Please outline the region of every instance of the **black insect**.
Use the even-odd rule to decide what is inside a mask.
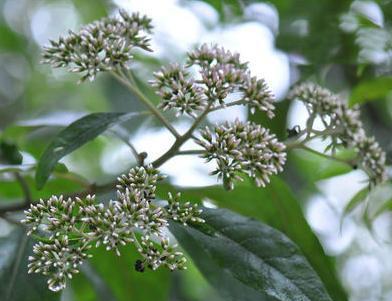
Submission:
[[[145,267],[143,261],[139,260],[136,260],[135,264],[134,265],[135,270],[138,272],[144,272]]]

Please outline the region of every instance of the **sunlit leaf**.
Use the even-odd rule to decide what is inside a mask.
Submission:
[[[345,174],[353,170],[352,166],[347,163],[338,161],[331,159],[326,158],[322,156],[306,151],[305,150],[299,149],[292,152],[295,162],[303,173],[308,179],[312,181],[316,181],[326,179],[337,176]],[[336,154],[336,158],[348,160],[353,158],[355,154],[350,150],[342,150]]]

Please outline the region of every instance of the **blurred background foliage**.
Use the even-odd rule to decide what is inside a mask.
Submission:
[[[76,85],[77,77],[40,64],[41,47],[50,39],[86,23],[115,12],[120,7],[149,14],[154,19],[156,30],[152,45],[158,50],[150,56],[136,55],[134,74],[145,93],[158,102],[147,83],[154,71],[170,61],[183,61],[186,50],[203,41],[213,41],[238,51],[251,63],[252,71],[265,78],[279,99],[276,119],[268,120],[260,114],[250,115],[249,118],[270,128],[282,139],[286,139],[286,129],[305,121],[303,110],[298,105],[284,100],[290,86],[299,81],[314,80],[343,95],[351,105],[360,104],[369,132],[376,136],[387,153],[387,163],[392,164],[392,1],[304,0],[273,0],[269,1],[231,0],[184,1],[104,0],[0,0],[0,212],[0,300],[62,300],[66,301],[111,300],[176,300],[180,301],[222,300],[191,262],[187,272],[170,273],[165,271],[138,273],[133,269],[135,254],[131,249],[122,251],[122,257],[99,250],[62,295],[50,293],[40,277],[26,274],[26,260],[32,244],[25,236],[22,229],[9,221],[20,217],[20,213],[5,214],[6,208],[22,202],[25,195],[19,176],[30,188],[30,199],[46,198],[53,194],[62,194],[80,191],[87,183],[106,183],[135,163],[130,152],[118,136],[119,131],[132,139],[140,150],[149,152],[149,159],[164,151],[170,141],[166,132],[150,118],[138,117],[91,141],[63,159],[43,189],[36,189],[34,180],[35,165],[49,143],[61,129],[88,112],[137,112],[145,109],[126,90],[107,76],[99,76],[96,82]],[[390,258],[392,250],[392,186],[388,183],[374,192],[364,205],[363,174],[346,166],[315,155],[298,151],[290,154],[285,174],[263,190],[246,183],[229,193],[215,186],[201,160],[176,161],[163,169],[170,178],[159,192],[172,191],[176,184],[187,199],[211,206],[225,207],[260,220],[283,232],[298,245],[325,284],[333,300],[392,300],[392,262]],[[240,109],[210,118],[211,122],[238,117],[248,119],[248,113]],[[179,129],[187,126],[187,120],[178,120],[172,117]],[[101,196],[109,200],[111,193]]]

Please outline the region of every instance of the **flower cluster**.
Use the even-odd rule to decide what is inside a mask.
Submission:
[[[248,105],[252,113],[257,109],[266,113],[271,119],[274,115],[274,98],[268,88],[264,80],[252,77],[246,63],[241,62],[238,53],[232,53],[216,45],[210,46],[204,44],[192,52],[188,53],[188,59],[185,67],[174,65],[162,69],[154,74],[155,78],[151,83],[159,91],[157,92],[162,98],[162,102],[159,106],[164,110],[173,109],[178,115],[186,113],[194,117],[197,111],[203,110],[207,107],[212,110],[238,104]],[[192,77],[190,71],[198,70],[198,76]]]
[[[374,138],[367,136],[360,118],[360,113],[358,107],[349,108],[343,100],[332,92],[313,83],[305,83],[295,87],[290,93],[289,98],[302,100],[309,111],[308,130],[311,131],[315,118],[319,117],[322,121],[326,129],[325,134],[325,138],[329,137],[331,141],[327,148],[334,150],[340,146],[353,148],[358,154],[358,163],[364,170],[368,174],[371,184],[377,184],[383,182],[386,178],[385,164],[386,160],[385,154]]]
[[[264,128],[257,124],[251,122],[243,123],[239,121],[231,123],[227,122],[222,125],[216,127],[211,131],[208,127],[201,131],[201,138],[195,141],[206,150],[202,156],[208,161],[216,160],[218,168],[212,173],[223,179],[224,184],[227,189],[233,189],[234,185],[234,180],[242,180],[241,175],[245,174],[254,179],[257,185],[264,187],[270,180],[270,176],[278,173],[282,171],[286,160],[285,145],[277,140],[276,136]]]
[[[167,212],[174,221],[181,222],[185,226],[188,222],[197,223],[203,223],[203,219],[199,218],[200,209],[198,209],[196,205],[194,205],[189,202],[183,204],[179,201],[182,194],[178,193],[174,196],[170,193],[168,195],[168,201]]]
[[[68,36],[64,37],[60,37],[57,41],[50,41],[51,46],[44,48],[43,61],[55,67],[67,67],[69,71],[83,74],[82,75],[81,81],[88,79],[92,81],[100,71],[107,71],[126,66],[132,58],[132,50],[135,48],[140,48],[147,51],[151,51],[149,43],[149,39],[147,35],[151,33],[152,28],[150,19],[145,16],[141,16],[137,13],[129,15],[121,9],[119,18],[105,18],[85,26],[78,32],[74,32],[70,31]]]
[[[58,239],[54,239],[52,243],[47,243],[39,242],[33,246],[33,256],[29,256],[30,263],[28,264],[29,272],[41,273],[44,275],[50,275],[48,282],[49,288],[53,291],[58,291],[64,288],[67,278],[71,279],[75,273],[79,272],[78,267],[82,264],[83,260],[91,256],[86,253],[86,251],[90,246],[82,248],[81,246],[77,247],[71,247],[68,236],[65,235]]]
[[[206,106],[206,102],[203,96],[203,90],[196,84],[194,80],[190,78],[189,73],[186,69],[181,67],[177,64],[173,64],[167,67],[163,67],[160,72],[154,74],[156,79],[151,84],[158,89],[158,94],[162,99],[160,106],[161,109],[166,110],[175,109],[177,116],[186,113],[194,117],[195,112],[202,110]]]
[[[78,266],[89,256],[88,251],[94,244],[97,248],[102,244],[108,251],[113,250],[120,256],[119,247],[131,244],[135,245],[142,258],[135,263],[136,271],[143,271],[145,266],[154,270],[161,266],[165,266],[171,270],[184,269],[186,260],[181,252],[177,251],[175,245],[170,245],[168,238],[163,231],[170,219],[186,224],[190,222],[200,223],[205,222],[199,217],[201,210],[188,202],[181,205],[178,194],[175,198],[169,193],[167,208],[157,205],[155,201],[156,184],[163,178],[152,166],[133,168],[128,175],[120,176],[117,188],[117,201],[111,201],[106,206],[102,203],[97,203],[94,196],[73,199],[53,196],[47,201],[40,200],[37,204],[32,204],[29,210],[24,211],[26,216],[22,222],[30,227],[29,234],[37,232],[45,236],[34,246],[33,255],[29,259],[29,272],[41,273],[49,277],[48,284],[50,289],[54,291],[62,290],[66,285],[66,279],[79,272]]]

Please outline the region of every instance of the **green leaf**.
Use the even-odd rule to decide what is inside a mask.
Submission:
[[[114,124],[139,115],[138,113],[92,113],[77,120],[61,131],[44,151],[38,164],[36,175],[36,184],[39,190],[43,187],[58,161],[62,158],[80,147],[89,141],[97,137]]]
[[[372,216],[373,221],[375,219],[382,214],[389,211],[392,211],[392,198],[391,198],[388,200],[375,212],[373,218]]]
[[[92,266],[110,289],[115,297],[119,301],[125,301],[166,300],[169,293],[170,281],[169,270],[162,268],[155,271],[147,270],[142,273],[135,271],[134,267],[135,261],[141,258],[135,247],[131,246],[120,247],[121,256],[117,256],[114,252],[107,252],[103,247],[92,250],[93,256],[90,261]]]
[[[363,213],[365,214],[364,218],[369,222],[371,222],[378,218],[382,214],[392,210],[392,181],[388,181],[384,183],[373,188],[369,194],[369,200],[367,204],[366,211]]]
[[[301,250],[324,283],[329,293],[333,300],[340,301],[348,300],[346,294],[339,281],[331,258],[325,255],[324,251],[317,237],[312,231],[304,217],[299,202],[294,196],[291,190],[282,180],[277,177],[273,177],[271,182],[266,188],[257,188],[248,184],[237,185],[233,191],[226,191],[220,186],[197,188],[175,188],[168,185],[161,185],[157,191],[161,198],[166,198],[169,191],[178,191],[182,193],[182,199],[187,201],[200,202],[206,199],[216,203],[220,207],[224,207],[244,215],[255,218],[277,229],[286,235],[299,246]]]
[[[43,189],[39,190],[35,188],[34,182],[34,178],[29,175],[24,176],[26,183],[30,187],[31,195],[33,200],[46,199],[53,195],[68,194],[79,192],[84,188],[79,181],[77,182],[72,179],[67,178],[63,178],[53,177],[49,180]],[[11,178],[9,179],[0,181],[0,202],[6,202],[10,203],[13,201],[20,201],[25,197],[19,183]]]
[[[23,157],[21,153],[20,153],[16,144],[5,141],[0,141],[0,161],[11,164],[16,164],[18,165],[22,163]]]
[[[265,224],[239,215],[224,209],[204,209],[202,216],[206,221],[206,225],[189,227],[175,223],[171,224],[170,229],[184,248],[190,255],[203,274],[218,291],[228,300],[281,300],[292,301],[301,300],[316,301],[331,300],[316,272],[312,268],[297,246],[282,233]]]
[[[282,0],[277,0],[272,2],[276,7],[279,13],[279,34],[276,39],[277,48],[289,53],[297,53],[304,57],[309,63],[302,69],[301,76],[304,79],[319,72],[321,66],[327,65],[332,62],[341,62],[342,59],[349,60],[353,58],[352,49],[353,41],[344,36],[345,40],[342,41],[342,32],[339,28],[339,19],[342,14],[347,12],[352,1],[348,0],[317,0],[319,1],[305,0],[290,1]],[[306,25],[298,26],[298,20],[304,20]]]
[[[372,101],[380,99],[385,97],[392,92],[392,77],[382,77],[363,82],[357,85],[353,90],[350,97],[349,102],[349,106],[353,106],[357,104],[362,104],[368,101]]]
[[[114,297],[113,293],[101,276],[94,268],[88,260],[81,265],[81,273],[77,274],[69,283],[72,290],[74,294],[75,301],[114,301],[118,300]]]
[[[32,247],[32,241],[27,237],[25,232],[20,228],[15,228],[6,236],[0,237],[0,296],[2,301],[55,301],[60,299],[60,294],[51,292],[47,287],[46,278],[36,274],[28,274],[27,269],[28,257],[31,253]],[[3,229],[8,226],[2,225]]]
[[[344,209],[343,213],[343,217],[347,215],[353,211],[356,207],[364,201],[365,201],[369,193],[369,187],[366,187],[357,192],[347,204]]]
[[[297,149],[292,152],[295,162],[304,175],[308,178],[309,181],[317,181],[345,174],[353,170],[353,169],[349,164],[329,159],[302,149]],[[337,158],[348,160],[354,158],[355,154],[352,150],[343,150],[335,154]]]

